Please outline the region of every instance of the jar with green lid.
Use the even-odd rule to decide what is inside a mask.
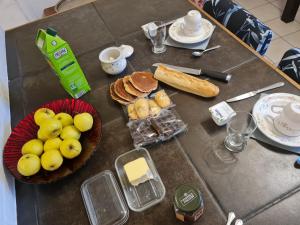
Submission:
[[[195,187],[191,185],[181,185],[176,189],[174,199],[174,208],[176,216],[177,219],[182,221],[185,222],[194,222],[200,218],[203,213],[204,207],[203,199],[200,190]]]

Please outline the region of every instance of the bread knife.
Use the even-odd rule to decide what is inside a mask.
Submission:
[[[201,76],[199,75],[204,76],[215,79],[225,82],[229,82],[232,76],[231,74],[220,72],[209,70],[200,69],[196,69],[184,67],[171,65],[163,63],[155,63],[151,66],[157,67],[160,65],[162,65],[178,71],[194,75]]]

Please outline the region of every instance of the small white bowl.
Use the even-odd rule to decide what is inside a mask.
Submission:
[[[121,73],[126,67],[127,66],[127,62],[125,57],[122,53],[121,49],[117,47],[110,47],[101,51],[99,55],[99,59],[101,63],[102,69],[107,73],[112,75],[116,75]]]

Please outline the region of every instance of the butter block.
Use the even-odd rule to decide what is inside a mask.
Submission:
[[[141,157],[124,165],[124,169],[128,179],[130,183],[134,186],[136,186],[147,181],[154,178],[151,171],[144,157]]]

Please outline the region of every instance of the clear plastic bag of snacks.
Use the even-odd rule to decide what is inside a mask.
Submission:
[[[133,140],[134,146],[137,147],[145,146],[149,144],[157,143],[161,141],[165,141],[170,139],[180,133],[187,130],[187,126],[173,109],[172,110],[168,109],[163,109],[158,116],[145,119],[141,120],[132,120],[127,123],[127,125],[129,128],[131,136]]]
[[[155,117],[164,109],[169,109],[175,107],[175,105],[172,101],[171,99],[166,93],[164,89],[162,89],[150,95],[151,96],[136,98],[135,101],[128,105],[123,107],[124,114],[128,116],[129,120],[138,120],[148,118]],[[144,116],[141,118],[140,116],[141,112]],[[143,110],[138,111],[136,110],[138,108]],[[146,110],[147,112],[144,111]]]

